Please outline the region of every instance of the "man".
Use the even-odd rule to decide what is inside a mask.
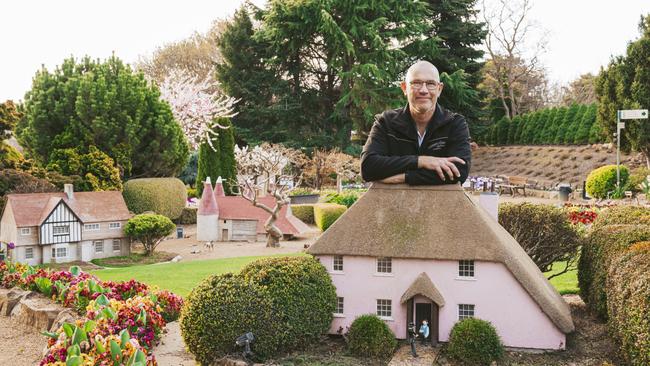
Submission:
[[[377,116],[361,155],[361,171],[363,179],[367,181],[380,181],[384,183],[406,183],[412,185],[463,184],[468,175],[471,159],[470,139],[467,124],[463,116],[449,111],[436,104],[444,86],[440,81],[438,70],[430,62],[420,61],[408,68],[405,80],[400,85],[408,100],[407,106],[402,109],[389,110]]]

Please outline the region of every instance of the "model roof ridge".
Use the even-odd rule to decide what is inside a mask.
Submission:
[[[552,287],[532,260],[514,238],[487,213],[470,199],[459,185],[419,186],[414,187],[403,184],[392,185],[373,183],[370,189],[352,206],[308,249],[308,253],[316,255],[342,255],[443,260],[472,260],[498,262],[504,264],[516,279],[544,312],[562,332],[568,333],[574,330],[569,307],[556,290]]]

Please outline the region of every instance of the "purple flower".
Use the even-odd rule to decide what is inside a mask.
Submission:
[[[8,249],[13,249],[15,248],[15,244],[13,242],[9,242],[8,245]]]

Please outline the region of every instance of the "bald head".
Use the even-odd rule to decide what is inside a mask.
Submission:
[[[435,66],[429,62],[421,60],[412,65],[407,71],[405,78],[405,82],[408,83],[415,78],[413,78],[413,74],[418,74],[428,75],[436,81],[440,81],[439,72]]]

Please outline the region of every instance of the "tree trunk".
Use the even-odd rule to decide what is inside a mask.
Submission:
[[[337,179],[336,177],[337,183],[337,193],[340,194],[342,193],[342,181],[341,174],[337,174]]]
[[[275,222],[277,219],[277,214],[279,211],[279,209],[276,209],[267,220],[264,226],[267,233],[267,247],[280,247],[280,240],[284,234],[275,226]]]

